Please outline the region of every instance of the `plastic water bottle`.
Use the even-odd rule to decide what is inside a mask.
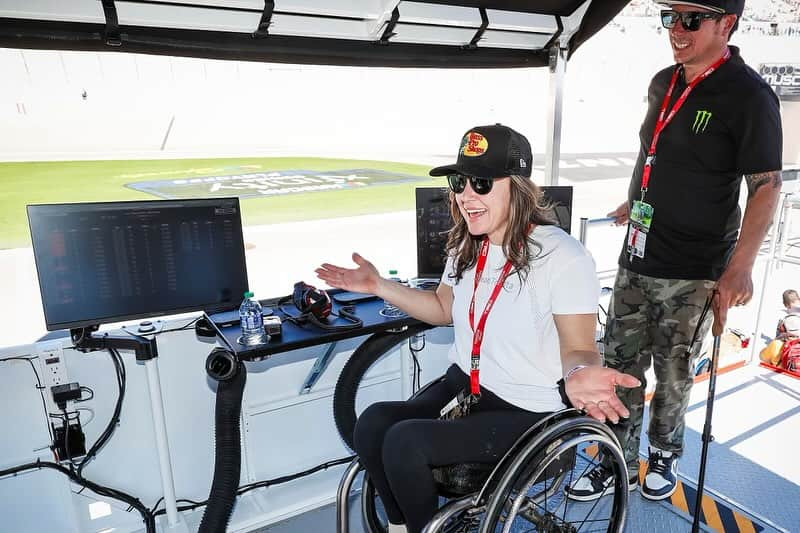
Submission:
[[[389,280],[397,282],[401,282],[401,278],[398,277],[398,271],[393,269],[392,269],[390,270],[389,271]]]
[[[268,342],[268,337],[264,328],[261,304],[253,298],[254,294],[248,291],[244,293],[244,299],[239,310],[241,331],[242,335],[239,339],[239,343],[248,346],[256,345]]]
[[[405,317],[406,315],[402,310],[387,301],[384,301],[384,306],[380,313],[382,316],[390,318]],[[401,277],[398,277],[398,271],[393,269],[388,271],[389,275],[387,279],[395,282],[402,283]]]

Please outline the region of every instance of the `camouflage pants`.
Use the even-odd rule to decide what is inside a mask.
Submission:
[[[620,268],[616,277],[604,340],[606,366],[637,377],[641,382],[641,386],[633,389],[618,389],[619,397],[632,414],[612,427],[622,445],[630,476],[638,471],[638,456],[644,409],[645,373],[652,363],[656,379],[655,393],[651,401],[648,435],[651,444],[660,449],[681,455],[689,395],[693,382],[693,364],[712,321],[710,311],[699,330],[693,346],[689,346],[714,282],[703,280],[677,280],[648,277]]]

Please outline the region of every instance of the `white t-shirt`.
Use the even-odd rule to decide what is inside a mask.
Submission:
[[[480,383],[507,402],[532,412],[549,412],[564,408],[556,384],[563,374],[560,356],[558,335],[552,314],[592,314],[597,312],[600,291],[593,258],[579,242],[556,226],[535,226],[532,238],[541,246],[541,252],[531,244],[531,268],[520,291],[520,278],[515,274],[509,275],[486,321],[480,359]],[[453,273],[453,258],[449,257],[441,281],[452,287],[454,296],[452,311],[455,341],[449,352],[449,359],[469,375],[473,333],[469,324],[468,311],[473,292],[475,268],[465,271],[457,285],[449,275]],[[487,262],[475,296],[475,320],[477,324],[506,260],[501,246],[490,245]]]

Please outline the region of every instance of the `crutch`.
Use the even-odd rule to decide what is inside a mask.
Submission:
[[[692,533],[699,533],[700,514],[702,507],[702,500],[707,457],[709,444],[713,439],[711,432],[711,426],[716,386],[716,379],[718,366],[721,336],[724,325],[719,323],[715,312],[712,328],[713,340],[712,353],[705,421],[702,436],[702,446],[700,466],[697,485],[697,490],[692,528]],[[708,303],[710,303],[716,293],[716,289],[709,299]],[[701,316],[701,322],[704,317],[707,308]]]

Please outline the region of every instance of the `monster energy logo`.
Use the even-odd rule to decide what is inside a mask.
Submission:
[[[697,110],[696,113],[695,119],[692,127],[692,131],[697,134],[705,130],[712,116],[711,112],[704,110]]]

